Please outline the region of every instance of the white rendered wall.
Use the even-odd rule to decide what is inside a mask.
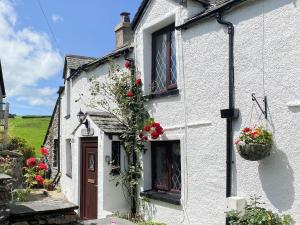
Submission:
[[[62,172],[61,185],[62,191],[68,199],[70,201],[80,206],[80,147],[81,129],[85,128],[83,124],[80,128],[76,128],[79,124],[77,116],[76,116],[80,109],[84,112],[92,111],[96,112],[100,110],[89,107],[89,102],[91,98],[89,88],[89,78],[95,78],[104,83],[109,71],[109,64],[107,63],[87,72],[83,72],[76,78],[71,80],[71,103],[70,118],[66,119],[66,92],[62,93],[61,110],[61,168]],[[95,130],[94,137],[98,137],[98,218],[102,218],[115,212],[128,212],[128,206],[120,186],[116,187],[114,182],[109,174],[110,172],[110,166],[105,161],[105,156],[107,155],[111,156],[111,141],[92,121],[88,116],[88,119],[91,123],[91,127]],[[72,160],[73,162],[72,179],[66,175],[66,166],[64,162],[66,162],[66,151],[65,140],[67,139],[72,139],[74,143],[72,143]],[[114,60],[122,68],[124,64],[124,58],[121,57]],[[82,101],[75,102],[79,99],[81,94],[83,94]],[[122,149],[121,154],[122,158],[124,158],[124,152]],[[113,136],[113,140],[117,140],[117,137]]]
[[[241,115],[234,127],[236,138],[242,126],[259,124],[257,116],[253,115],[252,123],[248,125],[252,106],[251,92],[262,98],[265,93],[268,97],[270,114],[268,128],[274,132],[275,148],[271,156],[260,162],[248,162],[235,154],[233,194],[247,198],[252,194],[262,195],[267,207],[282,213],[290,213],[300,225],[300,193],[300,131],[300,106],[288,107],[288,102],[298,102],[300,98],[300,48],[300,13],[298,0],[277,1],[265,0],[263,1],[250,1],[226,14],[225,19],[234,23],[236,32],[235,41],[235,65],[236,107],[240,109]],[[177,135],[182,137],[183,147],[181,151],[182,159],[182,207],[178,208],[156,201],[152,201],[152,215],[154,219],[171,224],[195,224],[216,225],[225,224],[225,198],[226,120],[220,118],[220,109],[228,108],[228,31],[213,19],[208,19],[185,31],[176,32],[177,41],[178,85],[180,96],[163,98],[151,101],[148,106],[150,112],[158,122],[168,129],[163,139],[172,139]],[[187,10],[170,0],[153,0],[137,29],[135,39],[137,65],[144,76],[142,80],[149,86],[151,32],[174,19],[178,26],[186,16],[195,12],[195,5]],[[145,180],[149,176],[149,154],[145,156]],[[143,181],[144,186],[151,186],[150,181]]]

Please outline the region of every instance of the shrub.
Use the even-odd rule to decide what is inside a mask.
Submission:
[[[33,146],[29,146],[26,140],[22,138],[18,137],[11,137],[7,149],[10,150],[17,150],[21,153],[22,153],[24,159],[25,159],[36,156],[35,155],[35,150]]]
[[[229,222],[230,225],[291,225],[293,224],[293,220],[291,216],[289,215],[280,215],[264,208],[257,206],[263,204],[258,201],[258,198],[254,197],[255,198],[251,198],[251,204],[247,206],[244,213],[233,211],[228,212],[227,215]]]
[[[164,223],[150,221],[145,222],[139,223],[139,225],[167,225]]]
[[[12,192],[12,200],[16,202],[24,202],[28,201],[30,193],[31,193],[31,191],[28,187],[27,189],[16,189],[13,191]]]
[[[19,137],[14,137],[10,138],[10,139],[7,149],[10,150],[19,150],[24,148],[28,146],[27,143],[28,142],[24,139]]]

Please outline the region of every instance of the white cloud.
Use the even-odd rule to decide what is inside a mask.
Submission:
[[[51,18],[54,23],[57,23],[63,21],[63,19],[60,15],[54,14],[53,14]]]
[[[0,0],[0,55],[7,93],[9,97],[14,97],[32,105],[49,105],[53,100],[54,96],[56,96],[54,90],[48,87],[38,87],[38,82],[41,80],[46,80],[51,78],[62,71],[63,64],[63,60],[58,50],[53,47],[46,33],[37,31],[30,27],[24,27],[20,29],[16,29],[17,14],[14,8],[13,2],[8,0]]]

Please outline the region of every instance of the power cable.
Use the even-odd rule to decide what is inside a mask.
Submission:
[[[55,34],[52,28],[46,15],[45,10],[44,10],[40,1],[41,0],[36,0],[40,9],[45,20],[49,30],[54,41],[57,49],[58,49],[59,53],[63,55],[61,48],[60,48]]]

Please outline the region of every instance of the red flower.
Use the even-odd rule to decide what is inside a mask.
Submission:
[[[160,127],[160,123],[154,123],[153,122],[152,127],[158,128],[156,127]]]
[[[150,126],[144,126],[144,131],[149,132],[151,128]]]
[[[48,155],[49,153],[47,148],[43,147],[40,149],[41,154],[44,155]]]
[[[131,67],[131,61],[127,60],[126,60],[125,64],[125,68],[127,68],[127,69]]]
[[[251,133],[252,137],[252,138],[256,138],[258,134],[255,130],[254,132]]]
[[[145,135],[141,132],[139,135],[139,137],[141,140],[144,136]]]
[[[42,162],[40,162],[38,166],[40,170],[48,171],[47,170],[48,168],[46,164]]]
[[[36,166],[36,162],[37,163],[35,158],[33,157],[31,157],[27,159],[26,164],[27,166],[32,167]]]
[[[153,139],[157,139],[159,137],[159,133],[157,131],[153,131],[152,133],[151,131],[151,138]]]
[[[147,141],[148,139],[147,135],[146,137],[145,135],[142,139],[143,141]]]
[[[163,128],[161,126],[157,126],[159,127],[156,127],[156,131],[157,131],[159,135],[162,135],[164,132]]]
[[[133,97],[133,95],[132,91],[128,91],[127,93],[127,97]]]
[[[42,176],[41,175],[37,175],[36,174],[35,179],[39,184],[43,184],[44,182],[44,180]]]
[[[137,79],[135,82],[136,85],[139,86],[142,84],[142,80],[141,79]]]
[[[246,133],[251,131],[251,128],[247,127],[243,129],[243,132]]]

